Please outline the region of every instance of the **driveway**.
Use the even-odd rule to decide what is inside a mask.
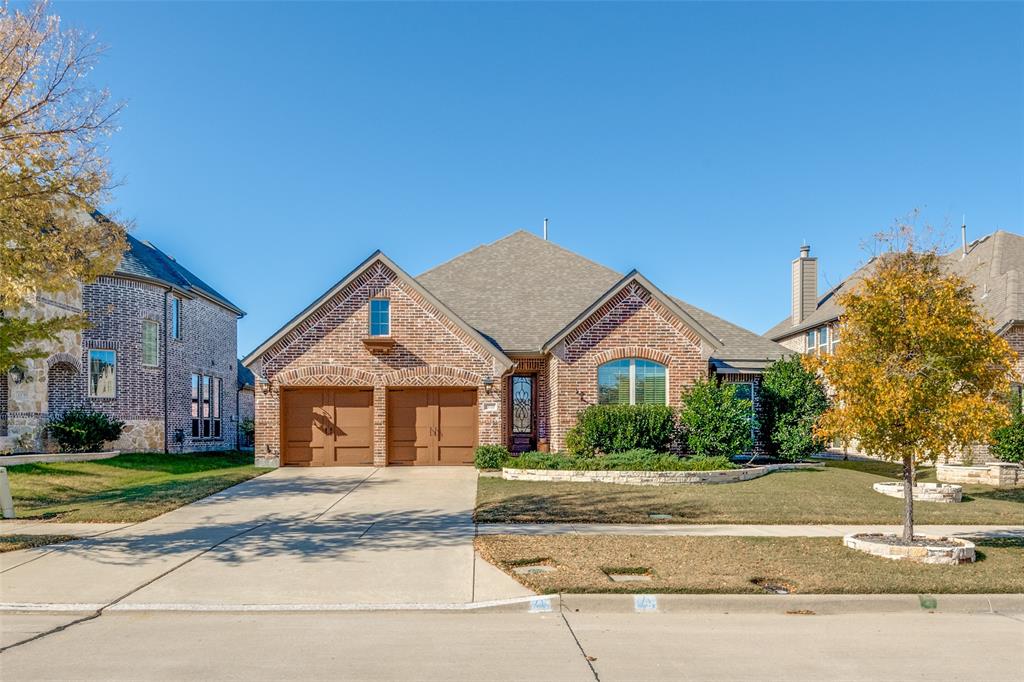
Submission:
[[[159,517],[81,541],[0,555],[0,584],[3,603],[72,604],[91,609],[110,604],[180,606],[184,608],[244,605],[335,604],[450,604],[525,596],[531,592],[474,555],[472,514],[477,474],[470,468],[440,467],[436,468],[346,468],[280,469]]]

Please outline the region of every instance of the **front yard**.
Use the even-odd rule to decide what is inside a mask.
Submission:
[[[265,472],[254,466],[252,453],[217,452],[184,454],[126,453],[109,459],[86,462],[13,465],[8,470],[17,518],[22,519],[40,518],[71,522],[135,522],[145,520],[202,498]]]
[[[573,522],[618,523],[855,524],[897,524],[902,522],[902,500],[873,492],[872,483],[899,478],[899,466],[880,462],[838,462],[825,463],[821,470],[778,472],[750,481],[716,485],[679,485],[652,487],[589,483],[510,481],[492,477],[480,477],[475,517],[481,523]],[[1001,490],[980,486],[966,486],[962,504],[915,502],[915,521],[922,524],[1024,524],[1024,489]],[[668,516],[653,519],[654,514]]]
[[[535,591],[546,593],[638,592],[643,593],[765,593],[767,588],[780,587],[791,593],[865,593],[922,594],[959,593],[1024,593],[1024,539],[976,540],[978,562],[956,566],[920,564],[874,557],[842,546],[841,538],[763,538],[737,537],[565,535],[553,536],[486,535],[478,537],[475,544],[484,557]],[[647,576],[649,580],[634,582],[613,582],[608,573]],[[513,570],[529,566],[547,566],[554,571],[520,574]]]

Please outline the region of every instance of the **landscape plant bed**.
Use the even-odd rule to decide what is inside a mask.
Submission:
[[[759,524],[901,524],[903,501],[878,494],[871,489],[874,482],[893,480],[901,474],[898,466],[884,463],[828,462],[821,469],[786,472],[728,485],[643,487],[600,483],[509,481],[497,478],[481,478],[478,483],[476,518],[481,523],[734,523]],[[917,503],[914,516],[920,524],[981,524],[1020,525],[1024,519],[1024,490],[965,486],[962,504]]]
[[[502,478],[509,480],[604,483],[647,486],[728,484],[755,479],[776,471],[784,471],[805,468],[817,468],[817,464],[786,463],[719,470],[597,470],[563,469],[534,469],[506,467],[502,471]]]
[[[78,539],[74,536],[66,535],[0,535],[0,553],[3,553],[60,543]]]
[[[238,452],[212,452],[177,454],[145,453],[127,453],[108,459],[87,462],[28,464],[9,467],[8,472],[17,518],[40,518],[71,522],[133,522],[145,520],[212,494],[265,472],[252,465],[252,455]]]
[[[562,536],[486,535],[477,537],[475,545],[485,559],[509,573],[527,587],[541,593],[633,592],[766,594],[783,592],[807,594],[879,593],[896,594],[983,593],[1024,593],[1024,539],[976,539],[978,562],[957,566],[894,562],[845,548],[840,538],[778,538],[666,536]],[[516,574],[509,569],[518,557],[543,556],[555,570],[546,573]],[[649,580],[641,582],[613,582],[606,571],[610,567],[643,567]]]
[[[907,561],[929,564],[948,564],[957,565],[976,561],[976,545],[968,539],[958,538],[915,535],[911,541],[904,541],[902,536],[890,534],[855,533],[846,535],[843,539],[844,546],[854,550],[891,560]]]

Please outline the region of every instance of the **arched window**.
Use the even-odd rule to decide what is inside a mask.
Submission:
[[[667,372],[665,366],[652,361],[632,358],[626,358],[606,363],[598,367],[598,404],[667,404]]]

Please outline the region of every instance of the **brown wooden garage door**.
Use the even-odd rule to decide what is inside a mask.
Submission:
[[[451,388],[410,389],[390,389],[388,397],[388,463],[392,465],[472,465],[477,441],[477,389]]]
[[[373,389],[300,388],[282,390],[283,437],[282,464],[301,466],[373,465]]]

